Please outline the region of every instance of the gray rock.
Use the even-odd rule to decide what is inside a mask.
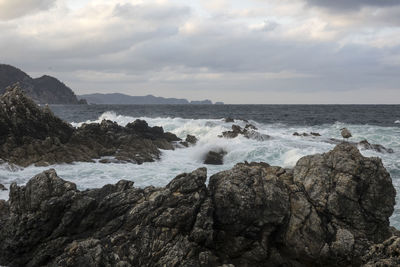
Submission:
[[[205,167],[179,175],[163,188],[147,187],[143,189],[133,187],[133,182],[123,180],[114,185],[107,185],[102,188],[82,191],[77,190],[75,185],[58,177],[54,170],[44,172],[34,177],[24,186],[11,185],[9,201],[0,201],[0,265],[13,266],[362,266],[397,266],[400,262],[400,233],[389,226],[389,218],[392,214],[395,201],[395,192],[391,180],[380,159],[363,157],[354,146],[344,142],[328,153],[302,157],[293,169],[285,169],[265,163],[241,163],[228,170],[211,176],[207,188],[205,184],[207,176]]]
[[[8,189],[2,184],[0,184],[0,191],[7,191]]]
[[[204,160],[204,164],[215,165],[222,165],[223,163],[223,157],[228,153],[222,149],[218,151],[209,151],[206,155]]]

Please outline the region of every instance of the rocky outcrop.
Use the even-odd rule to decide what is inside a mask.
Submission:
[[[390,148],[387,148],[382,145],[378,144],[371,144],[365,139],[359,142],[353,142],[345,141],[347,142],[358,147],[363,150],[372,150],[381,153],[394,153],[394,150]],[[343,142],[343,140],[335,139],[336,138],[332,138],[328,140],[325,140],[325,142],[333,144],[339,144]]]
[[[265,134],[262,134],[256,131],[257,129],[254,125],[250,124],[246,124],[245,128],[242,128],[238,125],[232,125],[232,130],[230,131],[225,131],[218,137],[231,138],[235,138],[240,135],[241,135],[249,139],[251,139],[259,141],[264,141],[270,139],[271,137]]]
[[[15,84],[18,83],[22,90],[37,103],[52,104],[86,104],[86,100],[79,100],[71,89],[57,79],[47,75],[34,79],[19,69],[9,65],[0,64],[0,94],[4,93],[6,88]]]
[[[77,190],[75,184],[62,180],[52,169],[34,177],[24,186],[11,185],[9,202],[0,201],[0,265],[17,266],[219,266],[324,266],[374,266],[378,264],[398,264],[399,239],[388,224],[395,202],[395,192],[391,180],[380,159],[363,157],[355,146],[341,143],[328,153],[309,156],[300,159],[293,169],[285,169],[262,163],[239,163],[231,170],[220,172],[210,177],[208,188],[205,183],[207,177],[205,168],[178,175],[164,188],[147,187],[143,189],[133,187],[133,183],[123,180],[114,185],[107,185],[102,188],[82,191]]]
[[[222,150],[216,151],[209,151],[206,155],[204,160],[204,164],[215,165],[223,165],[223,159],[227,152],[221,149]]]
[[[97,158],[106,157],[114,157],[117,162],[125,162],[142,163],[158,159],[161,153],[159,149],[174,149],[173,143],[180,140],[175,134],[164,132],[162,127],[149,127],[145,121],[137,120],[123,127],[114,122],[105,120],[100,123],[85,124],[76,129],[69,124],[54,116],[49,107],[40,108],[17,87],[10,87],[0,98],[0,159],[9,163],[24,166],[32,165],[45,166],[57,163],[71,163],[75,161],[83,161],[90,162]]]
[[[7,191],[8,189],[2,184],[0,184],[0,191]]]

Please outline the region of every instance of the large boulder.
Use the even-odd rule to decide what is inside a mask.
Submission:
[[[63,180],[51,169],[32,178],[25,186],[10,185],[10,201],[0,201],[0,265],[13,266],[362,266],[394,266],[399,264],[399,243],[398,232],[389,227],[389,218],[393,211],[395,192],[391,180],[380,159],[363,157],[355,146],[347,143],[339,145],[328,153],[309,156],[300,159],[293,169],[285,169],[263,163],[241,163],[229,170],[210,176],[208,188],[205,184],[207,176],[205,168],[178,175],[164,188],[147,187],[143,189],[133,187],[133,182],[123,180],[114,185],[107,185],[102,188],[82,191],[77,190],[75,184]]]

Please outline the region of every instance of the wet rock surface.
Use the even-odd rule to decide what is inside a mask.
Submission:
[[[142,163],[158,159],[161,153],[159,149],[174,149],[173,143],[180,140],[176,135],[163,131],[163,127],[149,127],[145,121],[137,120],[123,127],[114,122],[105,120],[100,123],[84,124],[76,129],[69,124],[54,116],[48,107],[40,108],[17,87],[8,87],[4,95],[0,96],[0,159],[7,162],[25,167],[32,164],[39,166],[45,166],[57,163],[71,163],[75,161],[91,162],[95,158],[111,156],[122,162]]]
[[[32,178],[25,186],[10,185],[10,201],[0,201],[0,265],[13,266],[225,266],[381,266],[396,266],[399,262],[399,236],[389,225],[389,219],[394,209],[395,193],[390,176],[383,166],[380,159],[363,157],[355,146],[344,142],[327,153],[303,157],[293,169],[285,169],[263,163],[240,163],[231,169],[211,176],[208,186],[204,185],[207,177],[205,168],[178,175],[164,188],[147,187],[143,189],[133,187],[133,183],[123,180],[114,185],[107,185],[102,188],[82,191],[77,190],[75,184],[63,180],[51,169]]]
[[[370,144],[367,140],[363,140],[359,142],[349,142],[347,141],[345,142],[356,146],[363,150],[372,150],[381,153],[394,153],[393,149],[384,147],[383,145],[377,144]],[[325,141],[328,143],[335,144],[339,144],[344,142],[343,140],[335,139],[336,138],[332,138],[328,140]]]

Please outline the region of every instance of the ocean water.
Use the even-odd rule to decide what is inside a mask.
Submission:
[[[353,133],[352,141],[359,141],[366,139],[371,143],[377,143],[394,150],[394,154],[385,154],[367,150],[361,151],[364,156],[380,157],[391,176],[397,192],[397,204],[390,223],[400,229],[400,106],[396,105],[348,105],[344,106],[324,105],[232,105],[215,106],[169,105],[133,106],[103,105],[71,106],[57,105],[51,107],[55,114],[77,126],[83,123],[98,122],[104,119],[115,121],[122,126],[137,119],[144,119],[152,126],[160,126],[182,138],[189,134],[199,137],[199,142],[192,147],[170,151],[163,151],[161,159],[156,162],[139,165],[131,164],[114,164],[86,163],[64,164],[47,167],[14,168],[6,164],[0,165],[0,182],[8,187],[13,181],[23,185],[33,176],[46,169],[55,168],[60,177],[77,184],[80,189],[100,187],[109,183],[114,183],[121,179],[133,180],[136,186],[141,187],[150,185],[163,186],[178,174],[191,171],[201,167],[207,167],[209,176],[217,172],[232,168],[237,162],[250,161],[261,161],[284,167],[293,167],[299,158],[306,155],[327,152],[335,146],[326,142],[330,138],[341,139],[340,128],[347,127]],[[259,132],[270,135],[272,139],[262,142],[241,137],[233,139],[224,139],[216,137],[222,132],[231,129],[232,123],[225,123],[222,118],[229,117],[246,119],[257,127]],[[228,152],[224,159],[224,165],[219,166],[205,165],[201,162],[208,150],[222,148]],[[295,132],[319,132],[322,137],[298,137],[291,135]],[[0,193],[0,198],[8,199],[7,190]],[[245,125],[245,121],[237,120],[234,124]]]

